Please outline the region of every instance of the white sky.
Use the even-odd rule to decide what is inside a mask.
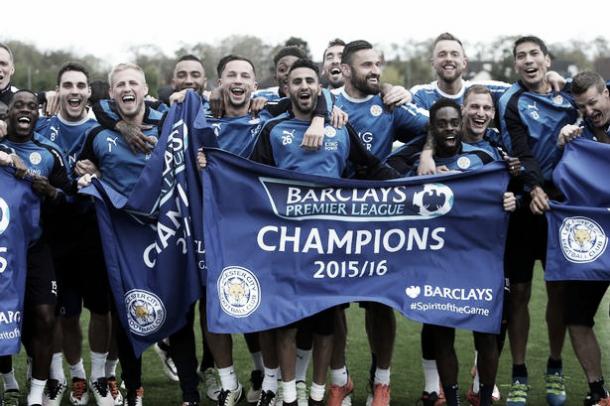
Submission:
[[[371,0],[362,2],[354,0],[223,0],[217,1],[195,0],[178,0],[159,2],[136,0],[104,0],[100,2],[81,0],[63,0],[27,3],[14,0],[5,0],[0,8],[3,17],[0,40],[15,39],[32,43],[44,50],[57,49],[68,49],[80,54],[91,53],[111,63],[122,62],[130,57],[129,47],[140,44],[156,44],[169,55],[182,44],[202,42],[214,43],[223,38],[235,34],[254,35],[271,44],[277,44],[292,36],[299,36],[308,41],[315,58],[319,60],[328,40],[337,37],[347,40],[364,39],[380,44],[399,43],[408,39],[423,40],[447,31],[470,43],[492,39],[500,35],[538,35],[548,43],[566,41],[570,39],[590,40],[601,35],[608,36],[606,20],[610,12],[610,2],[585,2],[586,11],[566,8],[558,2],[527,0],[458,0]]]

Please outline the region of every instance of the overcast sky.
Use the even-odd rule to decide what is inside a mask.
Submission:
[[[176,0],[161,3],[132,0],[107,0],[100,2],[65,0],[29,3],[12,0],[5,0],[0,8],[3,16],[0,40],[16,39],[33,43],[42,49],[68,49],[80,54],[91,53],[112,63],[120,62],[129,58],[129,47],[140,44],[156,44],[169,55],[182,44],[202,42],[213,43],[233,34],[254,35],[271,44],[277,44],[292,36],[298,36],[308,41],[315,58],[319,60],[328,40],[337,37],[347,40],[364,39],[380,44],[399,43],[408,39],[421,40],[434,37],[441,32],[448,31],[468,42],[491,40],[500,35],[536,34],[549,43],[565,41],[572,39],[590,40],[601,35],[609,36],[606,20],[610,12],[610,2],[587,2],[587,10],[582,12],[561,7],[555,3],[531,0],[509,0],[505,1],[473,0],[456,1],[446,0],[375,0],[371,1],[319,0],[300,1],[280,0],[234,0],[230,1]],[[601,20],[597,24],[592,21],[597,17]]]

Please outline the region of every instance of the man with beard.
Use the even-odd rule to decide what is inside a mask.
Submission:
[[[57,288],[50,250],[45,241],[48,237],[44,233],[28,251],[28,268],[26,283],[25,309],[23,339],[28,354],[32,359],[32,376],[27,405],[42,405],[43,393],[48,377],[52,354],[53,331],[55,323],[55,307],[57,299]],[[43,214],[49,207],[65,203],[66,193],[75,193],[74,183],[68,178],[65,163],[59,148],[34,132],[34,128],[38,115],[38,101],[35,94],[27,90],[22,90],[14,93],[9,105],[7,135],[0,143],[6,149],[17,155],[27,166],[27,173],[32,177],[34,190],[44,198]]]
[[[305,151],[300,148],[299,144],[312,117],[320,92],[318,68],[314,63],[308,60],[298,60],[292,66],[288,76],[288,91],[292,107],[290,112],[283,116],[268,122],[262,130],[251,156],[252,160],[284,169],[305,173],[336,177],[346,176],[348,162],[354,163],[356,167],[364,169],[366,178],[384,179],[396,177],[396,173],[380,163],[378,159],[367,152],[350,126],[337,129],[327,125],[325,132],[332,138],[337,147],[315,151]],[[335,314],[335,309],[331,308],[301,321],[263,334],[267,335],[265,343],[276,341],[277,345],[264,346],[263,350],[277,348],[277,355],[282,373],[283,405],[297,406],[297,394],[295,376],[296,338],[297,328],[305,325],[313,331],[314,341],[314,373],[309,402],[310,406],[323,404],[326,377],[331,355]],[[259,405],[275,405],[275,393],[269,390],[263,392]]]
[[[342,74],[345,80],[345,86],[337,98],[336,105],[348,114],[350,122],[358,133],[361,142],[370,153],[383,160],[390,154],[393,142],[397,140],[413,145],[413,151],[421,150],[425,136],[428,119],[428,112],[410,103],[397,107],[391,111],[383,107],[384,103],[380,95],[380,87],[381,61],[379,55],[367,41],[360,40],[348,43],[343,50],[341,65]],[[375,406],[386,406],[389,402],[390,366],[394,343],[396,323],[393,311],[390,307],[376,303],[366,303],[366,322],[372,356],[372,364],[371,371],[375,373],[371,380],[373,396],[371,400]],[[351,381],[348,377],[345,366],[333,371],[335,377],[333,385],[343,387],[343,397],[351,391]]]
[[[344,86],[344,79],[342,75],[340,64],[341,64],[341,57],[346,43],[338,38],[329,42],[327,47],[324,52],[323,57],[323,63],[321,77],[327,84],[332,93],[336,95],[339,93],[339,89]]]
[[[56,339],[49,380],[45,392],[45,405],[59,405],[66,387],[63,363],[62,348],[70,368],[72,378],[70,402],[76,405],[86,405],[89,399],[88,386],[93,393],[98,404],[107,403],[112,396],[117,402],[122,402],[115,375],[111,370],[110,380],[106,380],[106,359],[109,347],[110,325],[109,288],[94,207],[79,196],[74,201],[56,209],[43,218],[50,244],[58,280],[59,293],[58,300],[60,320],[56,328]],[[86,131],[97,125],[96,120],[88,118],[86,106],[90,95],[87,70],[81,65],[73,62],[63,66],[58,73],[56,90],[59,101],[59,114],[49,117],[40,117],[36,124],[36,132],[57,144],[68,159],[68,173],[72,173],[76,158],[84,143]],[[91,312],[89,328],[89,342],[91,350],[91,374],[88,385],[82,358],[82,333],[79,321],[83,303]],[[116,358],[110,366],[117,364]]]
[[[566,321],[575,353],[584,371],[589,387],[589,391],[583,404],[587,406],[601,405],[610,405],[610,396],[606,388],[602,372],[602,356],[600,347],[593,329],[595,315],[610,283],[609,281],[583,281],[566,281]],[[584,126],[567,125],[561,129],[558,140],[558,145],[561,149],[566,143],[579,136],[589,136],[602,143],[610,143],[610,101],[609,90],[606,83],[600,75],[589,71],[578,73],[572,80],[571,89],[576,105],[584,119]]]

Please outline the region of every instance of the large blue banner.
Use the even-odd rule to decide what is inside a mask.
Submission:
[[[503,259],[508,217],[501,205],[508,180],[505,165],[498,163],[470,173],[375,182],[334,179],[304,175],[256,164],[217,150],[208,150],[208,168],[203,171],[206,256],[208,271],[207,307],[209,328],[214,332],[254,332],[285,325],[335,305],[356,301],[374,301],[393,307],[412,320],[496,334],[500,328],[504,282]]]
[[[15,179],[14,170],[4,167],[0,167],[0,355],[10,355],[19,352],[21,341],[21,331],[27,264],[27,250],[31,241],[39,236],[40,201],[38,197],[34,194],[28,181]]]
[[[121,321],[129,333],[135,352],[139,354],[152,344],[168,336],[185,325],[187,321],[186,315],[190,306],[200,297],[205,274],[205,266],[202,239],[202,221],[201,183],[196,168],[196,146],[199,139],[214,132],[207,125],[201,109],[201,99],[193,92],[188,92],[184,103],[174,105],[167,116],[157,145],[151,157],[129,197],[122,196],[101,181],[94,180],[94,185],[82,191],[96,197],[96,207],[110,284]]]
[[[610,145],[588,140],[577,139],[566,145],[564,153],[553,174],[554,182],[567,199],[564,203],[552,202],[550,211],[546,213],[548,228],[547,261],[544,278],[549,281],[574,280],[610,280],[610,254],[607,250],[608,240],[610,233],[610,191],[607,186],[607,175],[610,171]]]

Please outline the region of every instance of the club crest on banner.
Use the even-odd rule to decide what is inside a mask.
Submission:
[[[566,259],[575,263],[587,263],[596,260],[606,249],[608,239],[599,224],[592,220],[586,217],[576,216],[578,217],[569,217],[564,219],[560,228],[559,233],[562,251]]]
[[[236,266],[230,266],[224,268],[220,274],[217,284],[217,289],[221,307],[224,312],[234,317],[246,317],[252,313],[259,307],[261,300],[261,291],[259,282],[254,273],[244,268]]]
[[[125,306],[126,306],[130,330],[135,334],[143,336],[151,334],[157,331],[164,324],[166,317],[166,312],[164,304],[156,294],[139,289],[134,289],[127,292],[124,297]]]
[[[10,222],[10,210],[8,205],[4,199],[0,198],[0,234],[1,234],[7,229]]]

